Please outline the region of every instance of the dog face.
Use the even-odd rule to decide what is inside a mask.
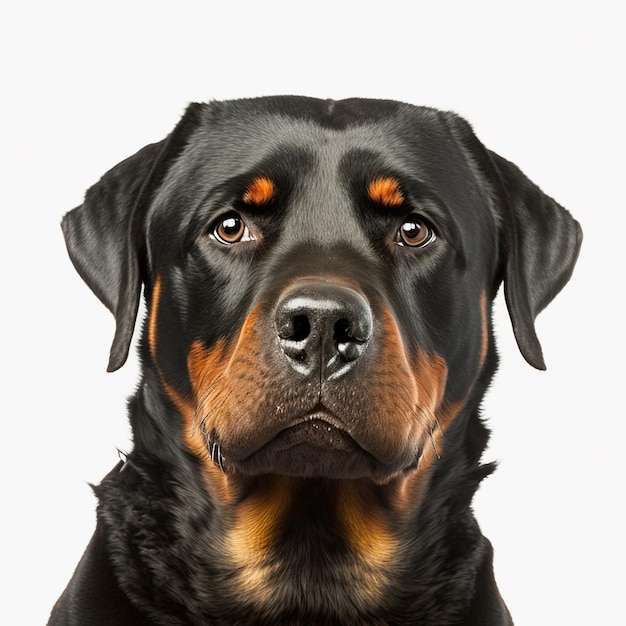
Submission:
[[[492,294],[498,247],[483,245],[484,238],[497,243],[496,217],[491,200],[453,149],[436,155],[429,125],[417,133],[410,152],[390,127],[325,128],[294,119],[289,124],[261,115],[231,132],[232,118],[198,135],[166,178],[147,215],[147,244],[154,284],[148,321],[150,351],[172,400],[186,419],[189,446],[230,472],[369,479],[380,482],[416,468],[434,430],[444,430],[454,406],[467,395],[485,361],[488,338],[487,302]],[[450,329],[464,327],[461,338]]]
[[[536,314],[568,278],[578,244],[563,210],[531,185],[514,166],[487,152],[475,139],[466,124],[453,115],[388,102],[350,101],[334,105],[302,99],[276,98],[192,108],[169,140],[134,156],[113,175],[121,197],[114,232],[103,232],[92,214],[99,199],[67,217],[65,227],[70,250],[79,270],[118,316],[118,334],[112,357],[112,369],[122,363],[132,330],[140,280],[145,282],[149,303],[148,336],[150,352],[169,397],[184,418],[188,446],[209,463],[240,473],[365,478],[380,482],[416,469],[426,449],[439,437],[470,394],[486,362],[490,344],[490,304],[506,266],[515,282],[507,292],[520,347],[532,364],[543,367],[532,325]],[[117,275],[117,280],[94,278],[84,247],[106,238],[94,256],[108,255],[101,272]]]
[[[245,566],[255,549],[278,541],[277,523],[293,510],[295,479],[331,480],[341,533],[369,564],[389,557],[384,548],[369,549],[374,535],[395,546],[385,508],[417,507],[435,461],[462,449],[446,434],[462,415],[475,411],[497,361],[491,331],[491,303],[502,280],[518,346],[531,365],[544,368],[533,320],[569,279],[580,244],[580,228],[567,212],[540,191],[515,166],[483,147],[464,120],[452,114],[386,101],[349,100],[338,103],[287,97],[192,105],[171,135],[117,166],[89,191],[84,205],[66,215],[63,225],[70,255],[80,274],[116,317],[117,327],[109,364],[111,371],[123,365],[131,339],[142,283],[148,310],[143,342],[144,369],[153,373],[183,445],[200,463],[209,491],[224,503],[254,502],[248,526],[240,515],[232,535],[251,549],[238,559]],[[388,491],[384,506],[365,504],[344,486],[358,484]],[[270,482],[282,493],[268,507]],[[482,449],[462,452],[476,463]]]

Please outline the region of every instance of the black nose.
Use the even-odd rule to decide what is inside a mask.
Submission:
[[[336,378],[346,373],[364,352],[372,335],[373,321],[369,304],[363,296],[349,287],[322,282],[308,282],[288,290],[280,299],[275,310],[275,325],[281,347],[291,366],[301,374],[309,375],[318,370],[325,379]]]

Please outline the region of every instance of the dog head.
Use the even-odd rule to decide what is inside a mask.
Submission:
[[[84,203],[62,220],[69,253],[80,275],[115,316],[116,326],[108,370],[119,369],[127,357],[143,284],[148,312],[145,334],[149,364],[182,420],[183,438],[188,448],[204,461],[209,473],[365,479],[381,484],[416,471],[427,455],[438,455],[439,438],[474,393],[493,374],[495,355],[491,330],[491,303],[502,281],[515,336],[522,354],[533,367],[545,367],[533,320],[568,281],[580,246],[580,228],[567,212],[530,182],[516,166],[484,148],[465,121],[453,114],[386,101],[348,100],[335,103],[287,96],[190,106],[180,123],[164,141],[148,146],[111,170],[88,192]]]

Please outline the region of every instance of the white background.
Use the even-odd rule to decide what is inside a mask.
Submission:
[[[493,434],[485,460],[500,459],[498,472],[483,483],[474,503],[484,533],[494,542],[497,581],[518,625],[613,625],[625,623],[624,477],[625,390],[624,291],[625,67],[624,22],[618,1],[428,2],[411,1],[203,2],[21,0],[4,7],[2,39],[6,48],[3,157],[2,248],[2,387],[2,568],[2,625],[44,625],[50,608],[65,586],[93,530],[95,502],[87,483],[99,481],[117,461],[116,448],[130,449],[124,402],[138,380],[135,352],[122,372],[104,373],[114,326],[111,315],[81,281],[67,258],[58,222],[63,213],[81,202],[84,191],[115,163],[169,133],[189,101],[287,93],[336,98],[359,96],[396,99],[454,110],[468,118],[485,144],[516,163],[583,223],[586,241],[573,280],[537,321],[549,372],[534,372],[517,351],[501,298],[495,315],[503,363],[484,406]]]

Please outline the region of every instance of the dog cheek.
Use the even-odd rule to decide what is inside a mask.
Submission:
[[[263,361],[260,357],[256,326],[256,314],[254,310],[248,317],[236,339],[228,341],[220,339],[210,348],[205,348],[199,340],[193,344],[188,354],[188,369],[197,408],[197,417],[206,433],[214,432],[221,443],[228,445],[228,441],[237,441],[244,437],[249,418],[263,401],[263,392],[258,381],[270,378],[261,371]]]
[[[436,425],[436,413],[443,399],[447,376],[447,367],[444,359],[438,355],[430,355],[421,349],[417,349],[417,356],[413,358],[407,355],[408,351],[402,340],[402,336],[391,313],[386,312],[383,321],[383,347],[371,379],[371,388],[369,400],[373,416],[380,416],[384,424],[385,439],[389,446],[396,446],[395,454],[399,456],[408,456],[417,454]]]
[[[438,410],[441,405],[444,398],[448,373],[448,369],[447,364],[444,358],[437,354],[427,354],[425,351],[419,350],[414,361],[413,369],[415,373],[415,382],[417,389],[417,409],[419,413],[426,416],[431,420],[436,420]]]

